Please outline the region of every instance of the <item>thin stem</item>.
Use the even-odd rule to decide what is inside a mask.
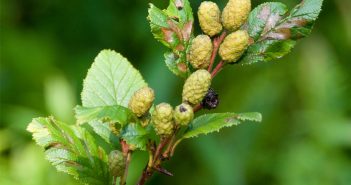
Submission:
[[[148,167],[152,167],[153,158],[153,154],[150,150],[149,153],[149,159],[147,167],[148,165]]]
[[[182,140],[183,139],[180,139],[176,141],[171,150],[170,154],[171,158],[174,154],[175,150],[177,146]]]
[[[217,74],[217,73],[221,71],[223,66],[224,66],[225,62],[224,61],[220,61],[214,70],[213,70],[211,74],[212,78],[214,78]]]
[[[127,141],[121,140],[120,141],[120,142],[122,150],[123,155],[127,156],[127,154],[129,151],[129,147],[127,143],[125,142]]]
[[[153,168],[157,162],[158,164],[159,162],[159,158],[161,154],[164,147],[166,146],[170,139],[170,137],[165,137],[167,138],[161,138],[161,140],[153,156],[152,162],[150,164],[150,160],[144,169],[142,175],[137,184],[138,185],[144,185],[146,181],[153,173]]]
[[[193,111],[194,113],[202,109],[202,105],[200,104],[196,105],[193,109]]]
[[[176,135],[179,129],[180,128],[176,128],[173,134],[172,135],[168,145],[165,151],[162,155],[162,158],[165,159],[169,159],[169,157],[170,151],[174,142],[176,138]]]
[[[142,175],[137,184],[138,185],[144,185],[149,176],[153,175],[151,174],[153,173],[148,170],[152,168],[146,167],[145,168],[142,174]]]
[[[131,159],[131,152],[129,152],[127,153],[126,162],[124,174],[121,178],[120,185],[125,185],[126,183],[127,178],[128,174],[128,170]]]
[[[169,137],[162,139],[156,150],[155,154],[154,155],[153,164],[158,160],[160,155],[161,155],[162,150],[166,145],[169,141],[170,139],[170,137]]]
[[[112,183],[112,185],[118,185],[116,184],[117,182],[117,177],[115,176],[111,177],[113,178]]]
[[[227,34],[226,31],[223,31],[221,35],[215,38],[214,37],[213,44],[213,49],[210,60],[210,64],[208,68],[209,73],[212,70],[215,59],[216,58],[219,47],[222,42]]]

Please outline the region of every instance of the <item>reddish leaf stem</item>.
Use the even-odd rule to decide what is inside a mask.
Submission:
[[[196,105],[193,109],[193,111],[194,113],[202,109],[202,105],[200,104]]]
[[[123,155],[126,156],[127,156],[127,154],[129,151],[129,147],[127,143],[125,142],[127,141],[121,140],[120,141],[121,147]]]
[[[171,138],[171,140],[170,140],[168,145],[165,151],[162,155],[162,158],[165,159],[169,159],[170,155],[169,157],[170,151],[174,142],[176,138],[176,135],[178,131],[178,130],[177,128]]]
[[[126,161],[125,170],[123,175],[121,179],[120,185],[125,185],[127,180],[129,166],[131,159],[131,154],[133,154],[129,151],[127,154]]]
[[[167,144],[170,140],[171,137],[167,137],[167,138],[162,139],[156,150],[155,154],[154,155],[153,164],[155,164],[155,163],[159,158],[162,152],[162,150]]]
[[[212,78],[214,78],[218,73],[219,72],[221,71],[223,66],[224,66],[225,62],[224,61],[220,61],[214,70],[213,70],[211,74]]]
[[[224,39],[227,34],[226,31],[223,31],[221,35],[215,38],[214,37],[213,44],[213,49],[210,61],[210,64],[208,68],[208,71],[211,72],[211,70],[212,70],[215,59],[220,45]]]
[[[160,156],[162,153],[163,148],[166,146],[170,139],[170,137],[165,137],[167,138],[161,138],[161,140],[153,156],[152,162],[152,166],[151,167],[148,163],[146,166],[143,171],[142,175],[137,184],[138,185],[144,185],[146,181],[153,173],[154,167],[159,164],[156,163],[159,163]]]

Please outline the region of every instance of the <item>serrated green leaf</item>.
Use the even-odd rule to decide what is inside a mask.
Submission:
[[[235,125],[239,125],[242,121],[246,121],[246,120],[250,121],[261,122],[262,118],[261,114],[259,113],[239,113],[241,114],[233,113],[214,113],[212,114],[207,114],[200,116],[195,119],[189,124],[189,128],[187,132],[183,135],[181,139],[196,137],[203,134],[206,134],[218,131],[222,128],[226,127],[230,127]]]
[[[121,55],[112,50],[104,50],[99,53],[95,60],[88,72],[83,85],[83,90],[81,94],[82,99],[82,103],[84,107],[92,107],[105,106],[118,105],[122,106],[127,107],[129,100],[135,91],[147,85],[138,71],[130,64],[128,60]]]
[[[304,0],[298,5],[293,9],[292,9],[290,13],[285,19],[281,21],[277,27],[266,34],[265,38],[278,38],[276,39],[286,38],[295,40],[303,38],[309,36],[312,30],[315,21],[318,17],[321,11],[323,0]]]
[[[77,120],[77,124],[81,124],[90,122],[91,121],[98,121],[112,123],[117,123],[121,125],[122,127],[128,123],[137,120],[137,119],[131,110],[122,106],[116,105],[111,106],[88,107],[76,106],[75,111],[75,115]]]
[[[260,40],[289,40],[289,39],[293,40],[297,40],[305,37],[310,34],[315,21],[320,13],[323,0],[304,0],[298,5],[290,11],[290,13],[283,17],[274,21],[274,25],[269,29],[267,29],[262,32]]]
[[[323,0],[304,0],[287,14],[287,9],[285,5],[281,3],[265,3],[257,7],[250,13],[247,25],[247,29],[254,42],[249,47],[239,62],[244,65],[265,61],[273,61],[280,58],[289,53],[296,43],[295,41],[308,36],[311,32],[314,23],[320,13]]]
[[[121,132],[121,138],[127,142],[130,146],[143,150],[146,150],[146,144],[147,146],[149,132],[139,124],[135,123],[130,123],[123,128]]]
[[[311,21],[313,21],[317,19],[320,13],[323,2],[323,0],[304,0],[292,10],[289,16],[291,18],[296,18],[305,19]]]
[[[246,113],[241,113],[237,114],[236,118],[237,116],[237,120],[238,119],[242,121],[249,121],[260,122],[262,121],[262,117],[261,113],[253,112],[250,112]]]
[[[296,43],[296,41],[290,40],[265,40],[256,43],[249,46],[246,53],[242,58],[240,61],[240,64],[245,65],[252,64],[258,62],[264,61],[266,62],[273,61],[282,57],[289,53]]]
[[[46,158],[60,171],[70,174],[83,183],[93,185],[101,185],[110,184],[112,181],[108,169],[108,157],[105,151],[101,147],[97,146],[95,140],[86,130],[75,125],[71,126],[67,125],[64,123],[57,121],[51,117],[46,118],[35,118],[28,126],[27,130],[33,134],[33,137],[37,144],[45,149]]]

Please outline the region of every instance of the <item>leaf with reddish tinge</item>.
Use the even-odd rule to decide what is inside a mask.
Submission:
[[[181,78],[186,78],[189,74],[189,69],[184,58],[183,59],[178,56],[172,52],[168,52],[164,54],[165,60],[165,62],[170,71],[177,75],[178,76],[183,77]]]
[[[249,35],[256,41],[263,35],[267,33],[269,31],[274,28],[281,19],[287,12],[288,11],[287,6],[282,3],[265,3],[261,5],[260,5],[251,12],[249,16],[247,26]]]
[[[180,42],[178,36],[173,28],[171,28],[170,23],[174,22],[172,21],[164,11],[161,10],[152,4],[150,4],[148,19],[150,21],[151,31],[155,38],[155,39],[159,41],[167,47],[172,48],[176,47],[179,43]]]
[[[166,10],[162,10],[151,4],[150,5],[148,19],[150,23],[152,33],[156,39],[170,49],[171,52],[165,53],[165,62],[170,71],[174,73],[174,74],[183,78],[187,77],[190,71],[189,64],[186,59],[186,52],[188,48],[193,37],[193,24],[194,20],[192,10],[190,4],[188,0],[170,0],[169,5]]]
[[[239,62],[244,65],[264,61],[273,61],[282,57],[289,53],[296,43],[296,40],[306,37],[311,33],[314,23],[320,13],[323,0],[304,0],[288,13],[286,5],[274,2],[272,3],[264,3],[253,10],[249,15],[248,22],[245,27],[247,29],[250,36],[254,42],[252,42]]]

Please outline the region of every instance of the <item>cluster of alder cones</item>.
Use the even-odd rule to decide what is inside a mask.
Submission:
[[[183,87],[182,98],[182,103],[174,108],[169,103],[161,103],[155,106],[150,116],[149,111],[153,104],[155,96],[154,90],[149,87],[144,87],[135,92],[130,101],[128,106],[132,111],[141,121],[142,126],[146,127],[151,122],[157,134],[164,138],[168,137],[181,127],[185,127],[191,122],[194,117],[194,113],[199,105],[210,110],[218,106],[218,95],[210,88],[212,79],[217,71],[211,69],[217,52],[223,60],[216,66],[221,66],[225,63],[233,63],[238,60],[248,47],[250,38],[246,30],[240,30],[240,28],[246,21],[251,10],[251,0],[229,0],[225,8],[221,12],[216,3],[208,1],[202,2],[198,10],[198,15],[200,26],[204,34],[196,36],[192,41],[187,54],[187,59],[195,70],[186,80]],[[114,151],[109,154],[110,171],[117,176],[120,176],[125,162],[120,151]],[[133,146],[128,147],[133,148]]]
[[[247,19],[251,8],[251,0],[229,0],[225,8],[221,12],[216,3],[208,1],[201,2],[198,12],[198,16],[201,29],[205,33],[195,37],[192,41],[187,57],[189,62],[196,71],[191,74],[185,82],[183,89],[182,98],[183,102],[173,109],[171,105],[167,103],[162,103],[156,106],[153,111],[151,117],[147,115],[154,101],[154,91],[149,87],[142,88],[133,95],[129,103],[129,107],[142,121],[144,127],[151,121],[157,134],[163,136],[172,134],[176,127],[187,126],[194,116],[194,112],[193,108],[201,103],[207,95],[215,98],[214,105],[207,105],[208,108],[214,108],[218,105],[217,94],[210,89],[212,76],[209,68],[212,56],[217,54],[217,50],[214,54],[214,47],[211,38],[222,33],[224,41],[220,44],[218,52],[223,61],[230,63],[236,62],[248,47],[249,43],[249,36],[246,30],[238,30]],[[227,31],[230,34],[226,35]]]

